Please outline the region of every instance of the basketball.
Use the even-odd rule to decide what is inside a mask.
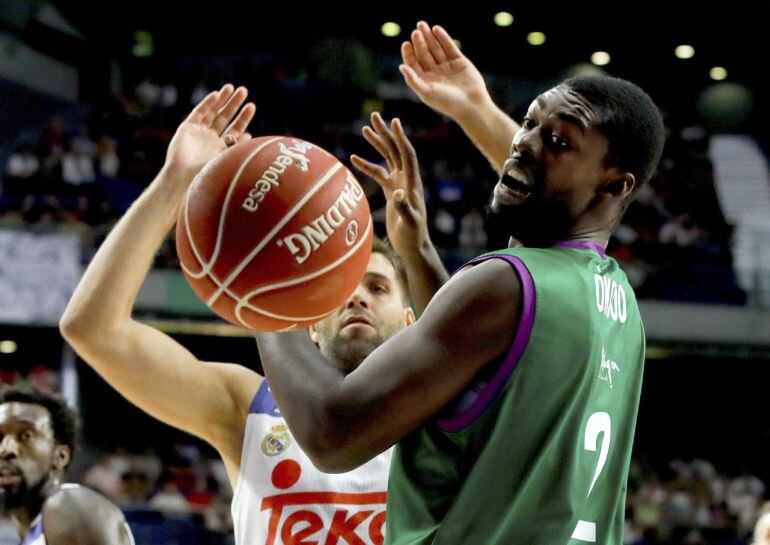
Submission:
[[[368,202],[356,178],[336,157],[316,145],[291,137],[272,136],[256,138],[229,148],[209,163],[192,182],[180,209],[176,231],[177,251],[184,275],[197,296],[222,318],[234,324],[254,330],[277,331],[306,327],[325,317],[345,302],[364,276],[372,249],[373,226]]]

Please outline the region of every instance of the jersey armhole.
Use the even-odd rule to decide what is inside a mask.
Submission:
[[[238,500],[243,486],[244,472],[249,460],[251,454],[254,431],[253,426],[250,426],[248,420],[252,415],[262,413],[273,414],[277,409],[274,399],[269,389],[268,379],[264,379],[260,385],[251,402],[244,433],[239,464],[239,470],[233,493],[233,497],[231,503],[231,514],[234,520],[236,515],[235,508],[238,504]]]
[[[482,256],[471,261],[466,265],[475,265],[491,259],[502,259],[510,264],[521,283],[521,313],[515,336],[510,348],[501,361],[497,370],[487,384],[465,410],[448,418],[438,420],[438,425],[443,431],[452,433],[462,431],[476,421],[495,401],[515,369],[528,343],[534,323],[536,304],[536,297],[534,281],[530,272],[522,260],[515,256],[507,254],[494,254]]]

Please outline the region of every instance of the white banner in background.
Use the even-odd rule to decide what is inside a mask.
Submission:
[[[82,274],[80,262],[80,242],[78,236],[65,234],[36,234],[21,232],[0,230],[0,322],[26,324],[57,324]]]

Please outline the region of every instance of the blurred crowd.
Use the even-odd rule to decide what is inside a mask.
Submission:
[[[352,152],[371,158],[378,156],[360,136],[372,110],[402,117],[417,150],[423,172],[432,236],[450,270],[488,248],[499,248],[508,242],[483,214],[497,176],[480,153],[476,152],[457,126],[418,103],[393,68],[375,64],[306,60],[307,65],[273,58],[257,63],[245,61],[237,62],[233,80],[248,86],[258,111],[250,129],[253,134],[292,134],[321,145],[347,163]],[[89,245],[98,244],[101,236],[149,182],[162,164],[166,147],[178,122],[210,89],[217,88],[225,78],[211,70],[197,67],[181,71],[128,70],[122,89],[115,89],[92,107],[89,116],[68,122],[56,117],[33,140],[18,142],[5,163],[0,206],[0,226],[48,229],[52,224],[84,233]],[[641,297],[742,304],[746,297],[734,280],[730,247],[731,228],[721,212],[708,153],[709,136],[699,127],[679,126],[671,120],[666,150],[657,175],[641,192],[611,242],[610,253],[621,262]],[[501,104],[518,117],[526,103],[511,98],[517,82],[496,77],[493,90]],[[373,181],[363,180],[380,233],[384,232],[384,200]],[[171,267],[177,266],[172,244],[166,244],[156,265]]]
[[[223,464],[219,458],[207,458],[199,447],[188,444],[136,453],[120,449],[102,452],[74,480],[102,493],[124,511],[139,542],[166,542],[180,537],[171,535],[175,522],[188,531],[195,532],[196,543],[231,543],[232,527],[230,508],[232,493]],[[625,545],[744,545],[751,542],[752,530],[766,503],[767,487],[761,479],[747,470],[731,476],[720,471],[709,461],[698,459],[686,462],[676,458],[665,466],[655,468],[637,458],[632,461],[628,484]],[[4,528],[9,536],[7,543],[14,543],[8,524],[0,518],[0,543],[4,543]]]
[[[78,482],[100,492],[126,512],[150,511],[159,513],[166,517],[191,518],[200,527],[208,531],[224,535],[232,534],[232,522],[230,511],[232,493],[223,462],[217,458],[206,458],[196,445],[176,445],[163,452],[150,451],[141,453],[132,453],[122,450],[101,453],[96,461],[81,474]]]
[[[656,471],[650,465],[637,460],[633,460],[629,476],[626,519],[626,545],[719,545],[751,543],[750,536],[763,507],[767,491],[765,483],[758,477],[746,470],[730,477],[720,471],[709,461],[698,459],[686,462],[676,458],[665,467]]]

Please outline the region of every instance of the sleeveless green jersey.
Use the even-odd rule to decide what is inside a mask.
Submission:
[[[471,264],[490,259],[506,259],[521,282],[521,316],[511,349],[479,374],[472,386],[433,421],[409,434],[397,445],[391,467],[388,490],[386,543],[394,545],[556,545],[588,543],[622,545],[623,537],[626,486],[642,380],[645,348],[644,332],[633,289],[615,260],[607,257],[599,245],[588,242],[564,242],[548,249],[520,248],[502,250],[476,258]]]

